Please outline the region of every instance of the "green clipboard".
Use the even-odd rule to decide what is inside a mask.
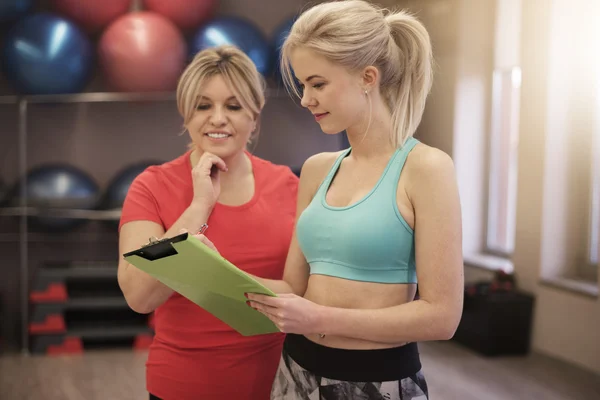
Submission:
[[[274,293],[193,236],[185,233],[173,237],[152,242],[144,247],[124,254],[125,261],[144,271],[213,315],[244,336],[250,336],[281,332],[270,319],[247,305],[246,293],[255,293],[276,296]]]

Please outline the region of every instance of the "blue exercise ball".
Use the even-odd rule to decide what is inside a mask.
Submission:
[[[279,83],[283,82],[282,81],[280,66],[281,49],[293,25],[296,20],[296,16],[285,21],[276,28],[273,35],[272,51],[273,55],[272,59],[273,61],[273,74]]]
[[[201,50],[222,45],[234,45],[244,52],[254,63],[259,72],[264,76],[268,75],[271,71],[271,50],[267,39],[259,29],[252,23],[244,19],[237,17],[219,17],[211,20],[196,31],[192,38],[190,45],[190,56],[192,57]]]
[[[0,24],[10,23],[16,20],[27,13],[31,8],[33,4],[33,0],[0,0]]]
[[[25,195],[27,207],[33,207],[43,210],[61,209],[90,210],[95,208],[99,205],[100,188],[93,178],[85,172],[73,166],[65,164],[45,164],[32,169],[27,173],[25,183]],[[49,216],[35,216],[29,220],[37,227],[53,231],[71,229],[83,223],[87,219]],[[16,188],[19,195],[14,197],[14,202],[20,202],[20,188],[21,182]]]
[[[302,166],[292,166],[294,167],[290,167],[290,168],[294,174],[295,175],[298,177],[300,177],[302,168]]]
[[[158,161],[144,161],[130,165],[117,172],[110,182],[105,192],[103,203],[103,208],[108,209],[116,209],[121,208],[126,197],[130,186],[136,177],[149,167],[153,165],[158,165],[162,163]]]
[[[9,81],[21,94],[53,94],[74,93],[82,91],[91,77],[94,54],[93,46],[90,41],[80,29],[71,22],[61,17],[46,13],[40,13],[25,18],[14,25],[7,34],[2,51],[2,66],[5,74]]]
[[[0,207],[3,207],[8,199],[8,188],[4,181],[0,178]]]
[[[135,178],[149,167],[153,165],[158,165],[162,163],[158,161],[143,161],[128,166],[117,172],[110,182],[105,192],[103,201],[102,202],[102,208],[110,210],[121,209],[130,187]],[[117,220],[110,220],[105,223],[111,228],[118,229],[119,221]]]

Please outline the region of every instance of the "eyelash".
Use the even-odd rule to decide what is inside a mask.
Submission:
[[[322,89],[325,84],[326,83],[318,83],[313,85],[312,86],[312,87],[318,90]],[[300,86],[303,91],[305,89],[305,85],[301,84]]]
[[[226,106],[229,110],[234,111],[238,111],[242,109],[242,107],[237,105],[228,105]],[[201,110],[202,111],[207,110],[212,106],[210,105],[198,105],[197,108],[197,110]]]

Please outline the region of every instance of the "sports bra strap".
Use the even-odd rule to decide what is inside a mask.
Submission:
[[[403,146],[396,155],[392,165],[388,174],[385,178],[387,180],[391,180],[391,185],[396,189],[402,171],[405,164],[408,156],[410,152],[415,146],[419,141],[413,137],[409,137]]]
[[[351,146],[345,150],[339,155],[334,163],[317,191],[318,194],[324,188],[328,188],[340,165],[343,160],[348,154],[351,150]]]

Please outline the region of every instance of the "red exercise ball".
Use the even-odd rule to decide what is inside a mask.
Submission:
[[[212,18],[217,4],[217,0],[143,0],[143,7],[148,10],[159,13],[172,21],[181,29],[188,32],[197,28],[204,22]]]
[[[90,34],[97,33],[115,19],[129,11],[133,0],[52,0],[52,4],[56,12],[71,20],[78,25],[84,30]]]
[[[110,25],[101,36],[98,47],[99,57],[99,62],[108,85],[114,90],[124,92],[170,91],[175,89],[180,75],[183,70],[186,58],[186,46],[183,36],[174,24],[165,18],[153,12],[142,11],[128,14],[119,18]]]

